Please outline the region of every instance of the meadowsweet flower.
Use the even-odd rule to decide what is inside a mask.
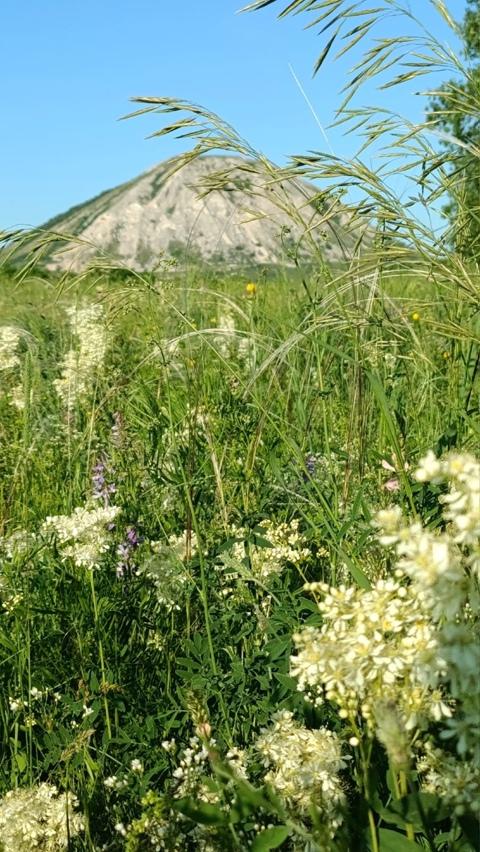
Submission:
[[[469,761],[460,761],[454,756],[434,747],[428,741],[424,747],[424,753],[417,762],[417,770],[420,774],[421,784],[424,791],[438,795],[453,809],[456,815],[461,816],[467,812],[473,813],[476,817],[480,817],[480,767]]]
[[[25,409],[27,401],[31,402],[32,398],[31,388],[27,397],[25,390],[22,384],[18,384],[11,388],[10,393],[10,404],[14,407],[19,411],[23,411]]]
[[[417,481],[422,482],[430,481],[435,482],[440,482],[442,478],[442,466],[440,462],[431,449],[420,461],[417,469],[414,474]]]
[[[316,590],[324,595],[318,606],[324,620],[320,628],[308,626],[293,636],[297,652],[291,659],[291,674],[298,679],[298,687],[309,701],[320,704],[325,699],[336,703],[344,716],[353,719],[360,714],[371,729],[375,728],[375,705],[382,700],[389,700],[396,704],[407,729],[413,728],[419,719],[430,715],[429,684],[432,668],[442,669],[443,663],[437,656],[437,639],[435,629],[417,597],[394,580],[380,580],[368,591],[355,587],[332,588],[324,584],[316,584]]]
[[[21,339],[23,333],[21,329],[11,326],[0,326],[0,371],[12,370],[21,363],[16,350]]]
[[[124,778],[120,778],[116,775],[112,775],[104,779],[104,786],[109,789],[119,792],[125,789],[128,785],[128,781]]]
[[[70,320],[72,334],[78,338],[78,348],[69,350],[64,359],[61,377],[54,381],[55,389],[65,405],[71,408],[77,399],[81,400],[87,396],[91,391],[97,370],[103,364],[108,344],[108,337],[105,325],[103,309],[101,305],[91,305],[81,308],[68,308],[67,313]]]
[[[191,578],[191,574],[187,566],[197,550],[197,541],[195,533],[186,531],[179,535],[171,535],[166,542],[150,542],[152,554],[137,570],[137,575],[143,575],[153,582],[157,599],[169,612],[181,609],[180,604],[183,598]]]
[[[0,538],[0,549],[6,557],[10,560],[25,556],[37,543],[37,537],[34,533],[21,529],[14,532],[9,536],[4,538]]]
[[[310,730],[297,723],[290,711],[279,711],[272,716],[272,726],[263,730],[255,745],[263,760],[264,765],[268,770],[264,779],[286,803],[305,812],[313,804],[321,810],[331,832],[332,836],[341,823],[341,812],[345,799],[339,775],[340,770],[346,767],[346,763],[341,754],[341,744],[336,734],[325,728]]]
[[[144,768],[142,762],[138,759],[132,759],[130,763],[130,765],[131,771],[137,774],[142,774],[144,770]]]
[[[253,365],[255,357],[255,348],[253,340],[251,336],[244,333],[237,329],[234,316],[230,308],[226,307],[220,315],[218,321],[217,329],[218,329],[215,339],[217,349],[225,359],[235,355],[249,367]]]
[[[246,579],[257,580],[264,584],[269,582],[284,571],[287,564],[299,565],[311,556],[309,549],[303,546],[304,540],[299,530],[299,521],[295,519],[289,522],[279,523],[269,520],[262,521],[256,532],[256,541],[246,543],[247,532],[244,528],[232,527],[231,531],[237,540],[224,558],[220,569],[222,582],[231,582],[241,578]]]
[[[119,514],[121,508],[112,506],[99,508],[90,508],[88,505],[84,507],[77,507],[70,516],[51,516],[47,518],[42,527],[44,534],[53,533],[64,558],[71,558],[78,567],[94,568],[98,565],[103,553],[107,551],[110,545],[108,528]]]
[[[36,787],[11,790],[0,801],[0,835],[3,852],[31,852],[37,850],[44,852],[61,852],[69,847],[69,839],[79,835],[83,830],[83,820],[76,810],[78,803],[76,797],[69,793],[60,793],[56,787],[47,783],[42,783]]]

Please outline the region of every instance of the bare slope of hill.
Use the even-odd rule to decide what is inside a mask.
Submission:
[[[320,245],[326,260],[336,260],[348,255],[356,238],[346,213],[340,211],[327,216],[315,196],[318,192],[313,185],[299,180],[276,183],[253,169],[250,162],[235,157],[210,156],[194,159],[176,171],[176,159],[167,160],[131,181],[109,190],[49,221],[42,227],[79,238],[80,243],[67,243],[48,257],[48,268],[80,271],[100,253],[140,271],[155,268],[163,256],[175,257],[183,261],[194,258],[233,265],[285,263],[293,246],[304,256],[312,252],[314,242]],[[205,187],[218,182],[216,176],[220,171],[225,175],[221,188],[204,195]]]

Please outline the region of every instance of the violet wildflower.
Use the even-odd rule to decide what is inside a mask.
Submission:
[[[124,541],[119,544],[117,548],[117,556],[119,557],[117,562],[116,573],[118,579],[122,579],[126,576],[131,574],[134,567],[133,558],[133,553],[142,541],[133,526],[127,528],[126,535]]]
[[[105,507],[109,506],[110,500],[110,496],[116,492],[116,487],[114,483],[111,479],[113,473],[108,466],[105,458],[101,457],[97,462],[93,469],[92,478],[92,497],[97,500],[102,500]]]

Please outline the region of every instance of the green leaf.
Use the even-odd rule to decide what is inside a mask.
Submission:
[[[297,683],[296,679],[288,675],[283,674],[275,671],[274,675],[275,679],[284,687],[296,693],[297,689]]]
[[[380,852],[410,852],[423,848],[414,842],[409,840],[403,835],[387,829],[379,829]]]
[[[15,755],[15,760],[18,769],[20,773],[24,772],[27,766],[27,759],[26,755],[22,752],[17,752]]]
[[[225,814],[218,806],[208,803],[195,804],[190,798],[184,798],[175,803],[175,808],[194,822],[207,825],[214,825],[225,824],[226,820]]]
[[[252,852],[267,852],[267,850],[277,849],[287,838],[291,832],[288,826],[282,825],[267,829],[266,830],[257,835],[251,847]]]

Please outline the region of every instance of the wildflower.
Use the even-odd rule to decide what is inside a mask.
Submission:
[[[117,578],[120,579],[133,572],[134,567],[133,560],[133,553],[140,544],[140,540],[134,527],[131,526],[127,528],[126,536],[123,542],[118,545],[117,550],[117,554],[118,558],[116,570]]]
[[[384,484],[384,489],[390,492],[395,492],[400,490],[400,482],[396,468],[385,459],[382,459],[381,464],[382,468],[387,471],[395,473],[396,475],[387,480]],[[406,472],[409,468],[408,462],[405,462],[403,467]]]
[[[256,295],[257,289],[257,285],[253,282],[248,282],[246,285],[245,290],[248,297],[252,297]]]
[[[10,402],[17,410],[22,411],[24,410],[26,405],[27,399],[23,385],[20,384],[13,387],[10,392]],[[32,395],[30,390],[28,399],[31,402]]]
[[[44,852],[60,852],[69,848],[71,838],[79,835],[83,830],[83,820],[76,810],[78,803],[76,797],[69,793],[60,793],[56,787],[47,783],[43,783],[35,787],[11,790],[0,801],[0,836],[4,852],[30,852],[34,849],[40,849]]]
[[[107,777],[104,781],[104,786],[108,789],[119,791],[125,789],[128,785],[127,779],[122,779],[115,775]]]
[[[142,764],[140,760],[136,759],[132,759],[130,765],[131,771],[137,774],[142,774],[144,770],[143,764]]]
[[[436,457],[433,451],[429,451],[420,461],[417,469],[414,474],[417,481],[422,482],[432,481],[432,482],[437,483],[441,481],[442,477],[442,466],[440,462]]]
[[[179,535],[171,535],[166,542],[149,542],[153,554],[137,571],[137,575],[144,575],[154,584],[158,601],[166,607],[167,611],[180,610],[180,602],[190,579],[190,575],[186,565],[196,553],[197,547],[196,535],[189,530]]]
[[[79,343],[77,349],[71,349],[64,358],[61,377],[54,381],[54,385],[59,396],[70,409],[77,399],[83,399],[88,395],[92,387],[97,369],[103,364],[108,344],[108,339],[105,328],[103,307],[99,305],[91,305],[79,309],[71,308],[66,310],[70,320],[72,334],[78,338]]]
[[[11,370],[21,363],[16,351],[22,335],[22,330],[12,326],[0,326],[0,371]]]
[[[417,770],[420,775],[422,787],[425,792],[433,793],[439,796],[452,808],[457,816],[461,816],[470,811],[478,818],[480,814],[480,768],[470,761],[459,761],[452,755],[433,747],[429,742],[424,745],[424,752],[417,764]]]
[[[53,532],[64,557],[71,558],[77,567],[93,568],[97,566],[103,553],[108,550],[110,544],[108,532],[108,527],[114,520],[120,511],[119,507],[90,508],[88,505],[84,507],[77,507],[70,516],[51,516],[47,518],[42,527],[43,533]]]
[[[298,687],[309,701],[319,704],[325,699],[336,703],[345,718],[355,719],[359,713],[371,729],[375,728],[375,706],[379,700],[390,700],[398,706],[404,724],[408,728],[414,727],[420,717],[428,717],[430,713],[429,690],[426,684],[430,676],[432,666],[442,664],[436,657],[437,641],[435,630],[417,597],[393,580],[380,580],[368,591],[353,587],[330,588],[325,584],[315,584],[325,597],[317,604],[324,618],[321,628],[307,626],[293,637],[297,652],[291,659],[291,674],[298,679]]]
[[[116,492],[116,488],[115,484],[112,480],[112,473],[109,469],[106,459],[103,457],[98,460],[93,469],[92,476],[92,496],[94,500],[101,500],[105,507],[109,505],[111,495]]]
[[[42,691],[35,687],[32,687],[30,691],[30,695],[32,699],[36,700],[37,699],[41,699],[43,695]]]
[[[412,321],[417,322],[419,322],[421,318],[421,316],[419,312],[418,311],[414,311],[411,315],[411,317]]]
[[[278,576],[283,572],[287,564],[298,566],[310,557],[310,550],[303,546],[304,541],[299,531],[299,521],[295,519],[290,522],[276,523],[270,520],[262,521],[256,534],[256,541],[246,543],[247,531],[243,528],[232,527],[232,532],[237,540],[223,561],[223,568],[227,567],[229,571],[223,573],[222,580],[230,582],[241,577],[258,580],[263,583],[271,581],[273,577]]]
[[[451,357],[451,353],[448,351],[446,350],[442,352],[442,358],[445,360],[449,360]]]
[[[276,792],[286,803],[303,811],[307,811],[313,803],[323,812],[324,821],[328,822],[332,837],[342,821],[340,811],[344,804],[345,799],[338,773],[347,765],[341,755],[341,744],[336,734],[325,728],[310,730],[297,723],[290,711],[279,711],[273,715],[271,727],[261,730],[261,735],[256,742],[256,747],[263,759],[264,765],[269,770],[265,776],[265,781],[273,786]]]

